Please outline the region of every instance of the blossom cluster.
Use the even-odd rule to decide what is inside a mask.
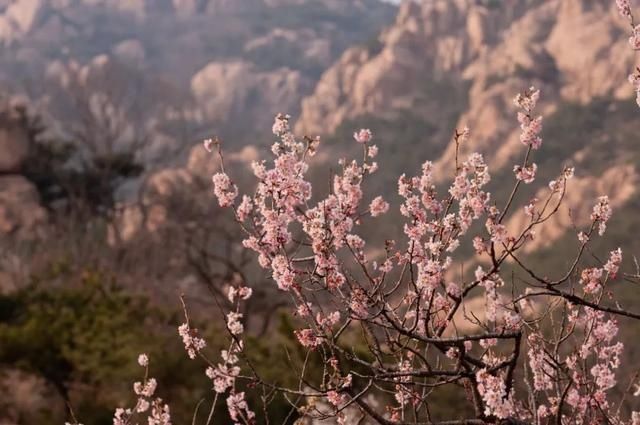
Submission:
[[[255,413],[250,409],[245,399],[245,393],[241,391],[236,391],[236,380],[240,375],[241,369],[239,365],[240,356],[244,347],[244,343],[240,338],[244,330],[244,326],[241,321],[243,315],[237,311],[232,311],[227,314],[227,328],[232,337],[230,344],[227,350],[222,350],[220,354],[222,360],[216,365],[211,365],[207,367],[205,372],[206,376],[213,381],[213,390],[220,395],[229,391],[226,401],[229,414],[232,420],[238,423],[252,423],[255,417]],[[245,301],[249,299],[253,292],[251,288],[243,286],[235,287],[231,286],[228,292],[228,297],[229,301],[239,307],[241,301]]]
[[[380,196],[374,196],[367,206],[362,184],[376,169],[378,148],[372,145],[373,133],[365,128],[354,133],[354,139],[364,149],[363,162],[341,159],[329,194],[313,202],[311,185],[306,179],[309,157],[317,151],[319,139],[307,139],[307,144],[299,143],[289,127],[290,116],[281,114],[274,119],[273,132],[278,139],[272,146],[273,163],[262,161],[251,164],[258,181],[254,196],[244,195],[237,206],[226,189],[216,190],[220,201],[234,208],[235,217],[249,233],[242,245],[257,252],[259,264],[270,272],[278,288],[292,294],[297,317],[306,324],[293,332],[303,348],[327,354],[337,349],[333,342],[351,321],[362,322],[368,338],[377,339],[371,328],[381,327],[418,340],[440,335],[449,328],[466,295],[475,287],[484,289],[485,321],[475,320],[488,334],[477,342],[483,352],[479,358],[471,357],[473,342],[467,339],[441,348],[441,354],[457,364],[465,364],[472,369],[483,412],[486,418],[506,419],[513,416],[528,416],[516,407],[511,379],[518,358],[507,359],[500,352],[501,339],[519,338],[527,331],[528,359],[534,391],[547,396],[536,408],[536,416],[543,417],[560,413],[560,398],[551,394],[560,375],[557,368],[558,354],[547,350],[548,345],[535,320],[529,322],[522,312],[536,313],[529,298],[537,295],[527,289],[519,299],[505,300],[500,290],[504,285],[499,266],[535,234],[533,228],[546,220],[559,209],[550,201],[561,202],[574,168],[566,167],[558,179],[549,182],[549,198],[538,207],[539,199],[532,199],[523,209],[531,221],[520,234],[509,234],[504,219],[511,206],[511,200],[501,211],[485,188],[492,178],[483,156],[473,152],[459,165],[446,197],[439,197],[431,161],[423,163],[420,176],[400,176],[397,189],[402,201],[399,211],[404,220],[405,245],[399,245],[393,240],[386,240],[383,259],[371,261],[366,254],[366,240],[356,232],[365,211],[374,219],[390,211],[390,205]],[[579,326],[598,330],[605,326],[613,337],[602,341],[590,332],[580,350],[565,359],[569,366],[595,354],[598,359],[590,369],[591,387],[581,390],[584,377],[574,376],[576,387],[565,402],[578,411],[585,412],[592,404],[581,407],[589,397],[605,397],[612,385],[622,345],[612,342],[615,329],[594,309]],[[519,107],[520,141],[528,148],[523,163],[514,166],[516,192],[519,183],[533,183],[538,167],[529,157],[541,146],[542,117],[533,115],[541,94],[532,86],[513,101]],[[397,406],[386,406],[392,420],[400,420],[407,406],[418,406],[425,401],[415,387],[411,376],[421,359],[412,352],[400,352],[396,365],[390,367]],[[486,234],[470,238],[475,252],[492,260],[490,269],[477,268],[474,280],[465,284],[448,280],[453,254],[475,221],[484,218]],[[243,347],[235,341],[221,363],[206,370],[218,394],[231,389],[228,408],[244,411],[244,399],[233,389],[240,372],[236,355]],[[600,294],[607,278],[615,276],[621,263],[621,250],[616,250],[603,267],[583,269],[580,281],[586,297]],[[338,409],[349,400],[342,386],[343,375],[336,367],[335,376],[321,385],[328,404],[335,407],[338,423],[343,419]],[[607,197],[600,197],[591,218],[602,234],[612,213]],[[235,338],[244,331],[241,313],[232,311],[227,314],[227,329]],[[469,143],[469,129],[456,134],[456,142]],[[347,257],[361,270],[359,278],[344,263]],[[318,291],[324,292],[331,302],[325,304],[317,300]],[[230,293],[231,302],[242,296],[234,289]],[[228,187],[229,178],[219,178],[221,188]],[[581,233],[581,243],[588,243],[589,235]],[[398,302],[386,298],[392,294]]]
[[[143,353],[138,356],[138,364],[145,368],[145,376],[143,381],[138,381],[133,384],[133,390],[137,397],[136,405],[132,408],[117,408],[114,413],[113,422],[114,425],[130,425],[137,423],[134,419],[135,415],[146,414],[149,425],[172,425],[170,409],[168,405],[164,403],[161,398],[154,397],[157,387],[157,383],[156,379],[148,376],[148,372],[149,360],[148,355]]]
[[[634,51],[640,50],[640,25],[634,25],[634,17],[631,8],[630,0],[616,0],[616,5],[621,16],[629,22],[631,29],[631,34],[629,38],[629,44]],[[636,67],[633,73],[629,75],[628,80],[633,85],[636,92],[636,101],[640,107],[640,67]]]
[[[197,354],[204,348],[206,347],[206,343],[204,339],[198,336],[197,337],[198,333],[197,329],[192,329],[188,323],[184,323],[178,327],[178,334],[182,337],[183,343],[188,354],[191,359],[195,359]]]

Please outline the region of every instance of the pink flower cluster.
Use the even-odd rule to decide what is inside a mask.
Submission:
[[[611,217],[612,213],[612,209],[610,205],[608,196],[600,196],[597,203],[594,207],[591,216],[591,220],[598,224],[598,232],[601,237],[606,230],[606,225]]]
[[[133,386],[134,392],[137,397],[136,405],[132,408],[117,408],[114,413],[113,422],[114,425],[129,425],[133,423],[132,420],[136,414],[140,414],[147,413],[148,425],[172,425],[170,411],[169,405],[162,403],[162,399],[158,398],[153,398],[157,387],[157,383],[156,379],[147,377],[149,360],[147,354],[140,354],[138,357],[138,363],[145,368],[145,379],[141,382],[135,382]]]
[[[587,268],[582,271],[580,282],[583,286],[584,292],[588,294],[599,294],[603,288],[607,280],[615,278],[622,262],[622,250],[619,248],[611,252],[607,263],[601,268]],[[607,273],[606,278],[605,277],[605,272]]]
[[[533,376],[534,389],[537,391],[552,390],[555,380],[555,370],[553,366],[553,359],[549,357],[545,350],[546,349],[543,338],[538,333],[534,333],[528,336],[529,349],[528,354],[529,363]]]
[[[191,329],[188,323],[184,323],[178,327],[178,333],[182,338],[184,345],[189,357],[192,359],[195,359],[198,352],[200,352],[206,346],[206,342],[201,338],[197,336],[197,329]]]
[[[541,145],[542,117],[533,115],[541,93],[532,87],[515,99],[521,131],[520,140],[527,147],[524,161],[513,168],[517,180],[513,192],[502,213],[485,188],[492,178],[482,154],[473,153],[456,166],[456,175],[444,197],[438,197],[433,163],[426,161],[416,177],[400,176],[398,184],[406,243],[397,248],[394,240],[387,240],[376,261],[370,261],[364,251],[368,241],[356,233],[362,219],[387,213],[390,205],[379,195],[366,204],[363,183],[378,165],[368,162],[378,154],[370,130],[363,129],[354,134],[355,141],[363,145],[363,161],[339,160],[340,170],[333,176],[331,193],[312,201],[311,185],[306,179],[309,157],[316,150],[318,139],[306,138],[307,146],[297,141],[290,129],[288,115],[278,115],[272,129],[279,140],[272,145],[273,162],[253,162],[252,167],[258,182],[254,196],[243,196],[238,206],[234,205],[238,190],[229,189],[230,181],[220,176],[216,193],[223,204],[235,208],[236,217],[248,234],[243,246],[257,252],[260,265],[269,272],[280,290],[287,291],[296,306],[296,315],[303,324],[293,333],[302,346],[320,356],[340,350],[335,341],[355,322],[362,323],[368,341],[377,339],[374,328],[391,341],[396,333],[400,336],[388,346],[405,347],[403,340],[432,341],[452,329],[453,317],[464,312],[464,300],[474,288],[484,289],[485,322],[473,317],[473,322],[487,334],[434,346],[456,366],[463,366],[475,383],[485,417],[498,418],[562,415],[560,405],[565,402],[579,415],[594,406],[607,407],[606,393],[616,383],[614,372],[623,346],[613,341],[618,325],[596,310],[586,308],[584,318],[579,315],[580,306],[570,305],[572,330],[585,336],[577,351],[553,350],[553,342],[546,341],[536,319],[530,320],[526,314],[538,314],[532,299],[539,294],[526,290],[522,296],[510,298],[499,289],[506,284],[501,275],[501,264],[512,259],[553,295],[564,296],[559,286],[527,269],[515,252],[536,234],[534,228],[555,213],[554,200],[560,204],[574,169],[567,167],[557,179],[550,182],[547,202],[533,198],[524,208],[528,227],[519,234],[506,229],[505,220],[518,186],[534,182],[538,166],[529,159]],[[392,418],[400,419],[407,406],[424,404],[424,398],[416,388],[413,374],[422,360],[424,370],[431,370],[427,361],[399,348],[394,365],[375,364],[375,373],[394,383],[397,407],[386,406]],[[233,345],[220,364],[206,369],[217,393],[231,391],[227,403],[232,418],[250,415],[243,394],[236,391],[235,383],[241,374],[237,363],[242,345]],[[474,250],[491,262],[486,271],[479,266],[472,281],[448,282],[453,253],[475,221],[483,220],[488,234],[471,238]],[[541,398],[518,412],[512,389],[514,368],[519,366],[517,349],[511,359],[504,355],[505,339],[519,348],[525,335],[534,392]],[[606,281],[617,273],[622,260],[621,250],[615,250],[603,267],[583,269],[580,281],[587,304],[598,302]],[[339,423],[344,419],[339,411],[348,401],[335,360],[335,376],[318,385]],[[584,245],[597,225],[601,235],[612,213],[607,197],[600,197],[591,216],[594,228],[579,238]],[[240,310],[227,313],[227,326],[234,341],[244,332]],[[572,379],[564,401],[555,394],[559,380]],[[228,298],[233,302],[248,298],[252,293],[231,288]],[[456,134],[456,143],[468,142],[469,130]],[[373,353],[382,349],[372,342],[370,348]],[[474,340],[480,353],[471,353]]]
[[[214,184],[214,193],[218,199],[220,207],[226,207],[231,206],[234,202],[238,194],[238,190],[236,186],[231,181],[229,177],[226,173],[218,173],[213,176],[212,180]]]
[[[628,79],[629,81],[633,86],[636,92],[636,101],[639,106],[640,106],[640,68],[635,68],[637,69],[633,73],[629,75]]]
[[[542,117],[540,116],[533,118],[531,115],[536,106],[540,96],[540,91],[535,89],[533,86],[522,94],[518,94],[514,101],[515,105],[521,108],[523,110],[518,113],[518,120],[521,126],[521,131],[520,140],[524,145],[529,146],[533,149],[539,149],[542,143],[542,140],[540,136],[542,129]]]
[[[296,337],[302,346],[309,348],[314,349],[318,347],[322,344],[323,338],[317,335],[315,331],[311,329],[303,329],[294,331]]]
[[[634,27],[632,31],[632,35],[630,36],[629,41],[630,44],[634,50],[640,50],[640,25],[638,25]]]
[[[514,166],[514,172],[516,176],[517,180],[522,181],[527,184],[532,183],[535,179],[537,169],[537,165],[534,163],[525,167],[518,165]]]
[[[369,209],[372,216],[372,217],[376,217],[385,213],[389,210],[389,204],[386,202],[384,200],[381,196],[377,196],[371,203]]]
[[[629,43],[634,51],[640,50],[640,25],[634,25],[634,20],[629,0],[616,0],[617,7],[619,12],[622,17],[629,21],[631,28],[631,35],[629,38]],[[633,85],[636,92],[636,102],[640,107],[640,68],[636,67],[636,69],[628,78],[630,83]]]
[[[622,16],[627,19],[631,19],[632,16],[630,2],[629,0],[616,0],[616,4],[621,15]]]
[[[365,144],[371,141],[373,136],[371,130],[367,129],[362,129],[355,133],[354,134],[354,139],[359,143]]]
[[[506,393],[506,386],[504,378],[492,375],[485,369],[481,369],[476,374],[476,378],[478,385],[478,390],[485,404],[485,415],[494,416],[501,419],[509,418],[515,411],[511,395]]]
[[[580,414],[584,414],[589,408],[596,409],[608,409],[609,403],[605,393],[616,385],[616,380],[614,372],[620,365],[620,358],[623,348],[623,344],[614,340],[618,332],[618,323],[613,319],[607,319],[605,313],[585,306],[583,315],[573,319],[585,328],[585,336],[582,344],[579,348],[577,354],[568,356],[566,363],[572,373],[572,377],[577,386],[569,391],[567,401]],[[582,374],[580,363],[585,362],[590,358],[592,366],[589,371],[593,381],[589,385],[585,385],[586,376]],[[577,317],[573,315],[569,317]]]
[[[232,420],[236,422],[236,425],[240,425],[240,423],[248,424],[253,422],[255,418],[255,413],[249,409],[247,401],[245,399],[245,392],[239,392],[237,393],[231,393],[226,401],[229,414]]]
[[[221,350],[221,361],[214,367],[212,363],[205,371],[206,376],[212,380],[214,391],[220,394],[230,391],[226,400],[228,413],[234,422],[248,424],[254,423],[255,413],[250,410],[245,398],[245,393],[236,391],[236,381],[240,375],[241,369],[238,365],[244,346],[241,336],[245,329],[241,321],[243,315],[238,312],[241,301],[246,301],[251,297],[253,292],[251,288],[243,286],[229,288],[228,297],[231,303],[236,303],[236,311],[230,311],[227,315],[227,329],[232,337],[228,350]]]

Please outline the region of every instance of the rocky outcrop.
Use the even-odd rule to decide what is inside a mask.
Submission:
[[[179,92],[178,98],[196,97],[197,105],[178,105],[176,109],[189,110],[189,117],[184,125],[200,129],[204,128],[228,135],[240,144],[246,144],[267,127],[274,114],[282,111],[297,112],[302,97],[308,95],[321,72],[328,67],[347,46],[365,40],[393,18],[394,7],[378,0],[361,0],[345,2],[332,0],[294,1],[250,0],[60,0],[6,0],[0,4],[0,44],[10,45],[10,49],[0,50],[0,79],[10,81],[27,73],[40,87],[30,87],[33,93],[47,93],[40,100],[48,102],[53,111],[66,112],[53,101],[61,96],[51,95],[50,80],[42,76],[59,73],[59,63],[76,63],[83,67],[95,58],[115,59],[141,72],[135,78],[146,81],[158,79],[172,91],[156,90],[150,98],[154,105],[175,104],[173,93]],[[148,100],[138,93],[142,103]]]
[[[212,194],[211,176],[220,171],[220,163],[216,155],[206,151],[202,146],[198,145],[191,149],[185,165],[181,167],[166,168],[149,174],[142,185],[138,201],[119,208],[119,215],[111,226],[109,239],[111,243],[130,241],[143,231],[153,234],[167,228],[192,224],[205,225],[201,222],[212,216],[212,212],[219,210]],[[232,170],[234,182],[244,189],[247,188],[252,175],[249,166],[252,162],[259,159],[259,153],[254,146],[247,146],[237,151],[225,151],[225,166]]]
[[[3,10],[0,6],[0,45],[5,45],[10,44],[31,30],[39,17],[43,12],[43,8],[44,4],[43,0],[14,0],[8,3]]]
[[[14,173],[19,172],[29,153],[30,145],[31,142],[28,134],[20,115],[16,113],[16,109],[9,108],[0,113],[0,174],[5,173]]]
[[[472,138],[457,152],[462,158],[474,150],[485,154],[494,175],[506,175],[523,152],[513,99],[517,93],[532,85],[541,89],[542,97],[537,112],[545,116],[554,114],[560,104],[573,103],[587,104],[597,98],[630,99],[633,89],[627,82],[627,74],[634,68],[635,57],[627,42],[628,24],[619,17],[614,2],[599,0],[504,1],[497,8],[489,2],[457,0],[404,2],[394,24],[380,34],[378,46],[350,48],[321,77],[312,94],[303,100],[301,114],[295,129],[301,133],[327,135],[344,130],[344,125],[368,122],[402,122],[402,117],[411,114],[415,123],[428,122],[445,129],[418,136],[411,146],[436,146],[436,158],[422,156],[422,160],[435,159],[435,174],[442,184],[450,179],[456,148],[450,141],[454,128],[470,127]],[[566,202],[575,214],[588,217],[595,197],[611,193],[613,203],[619,208],[634,198],[632,186],[637,180],[636,170],[615,163],[625,159],[610,159],[609,170],[601,177],[589,176],[590,169],[581,169],[582,177],[573,182]],[[529,245],[531,250],[545,248],[564,235],[571,225],[566,208],[548,223],[547,230]],[[454,96],[445,90],[443,81],[458,87],[468,87],[466,101],[457,105],[457,123],[444,119],[443,103],[456,102]],[[584,145],[575,147],[574,152],[583,150],[590,142],[584,139]],[[398,161],[406,167],[409,154]],[[563,143],[563,140],[549,140],[544,143]],[[574,162],[570,156],[562,159]],[[517,227],[515,218],[511,225]]]
[[[0,235],[8,235],[20,237],[25,237],[32,236],[46,221],[47,215],[46,211],[41,207],[39,195],[35,186],[25,178],[19,175],[6,175],[0,177]]]
[[[285,68],[267,72],[259,72],[251,63],[240,61],[224,63],[212,62],[196,74],[191,81],[191,90],[204,115],[204,120],[219,128],[223,126],[233,137],[239,132],[247,130],[247,122],[257,133],[265,133],[277,112],[297,109],[300,93],[308,92],[312,83],[302,76],[300,72]]]
[[[420,2],[407,1],[402,4],[394,24],[379,36],[379,46],[359,47],[348,50],[334,66],[326,71],[316,87],[314,94],[303,101],[302,114],[297,124],[297,131],[312,133],[329,133],[335,130],[344,120],[367,114],[385,116],[392,114],[394,109],[411,109],[424,94],[420,91],[425,79],[456,78],[462,81],[462,71],[473,61],[480,57],[501,39],[502,33],[512,18],[524,14],[527,1],[516,1],[503,8],[491,9],[481,6],[470,0],[437,0]]]
[[[459,126],[468,125],[474,134],[474,143],[463,148],[463,154],[470,149],[496,153],[493,167],[503,167],[512,156],[517,126],[512,100],[515,94],[533,83],[542,88],[544,102],[540,112],[550,113],[560,99],[585,102],[599,96],[629,97],[632,91],[625,78],[633,67],[634,57],[623,32],[625,24],[618,16],[613,3],[602,0],[586,2],[580,0],[516,1],[505,2],[499,7],[484,6],[482,2],[458,0],[440,1],[405,2],[400,9],[395,24],[381,34],[379,49],[353,48],[344,53],[338,62],[324,73],[313,94],[303,100],[302,113],[295,128],[302,133],[332,134],[344,122],[364,116],[385,118],[400,115],[406,110],[430,120],[438,108],[428,107],[450,101],[445,94],[422,92],[424,80],[446,78],[459,85],[470,84],[468,104],[460,109]],[[456,152],[452,146],[444,155],[440,163],[448,163]],[[429,143],[445,144],[449,140],[430,140]]]

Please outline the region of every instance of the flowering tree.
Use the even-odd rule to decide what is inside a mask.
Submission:
[[[391,206],[381,196],[365,199],[363,187],[378,168],[372,133],[364,128],[353,135],[362,148],[362,160],[341,161],[329,195],[314,197],[306,173],[319,145],[319,138],[295,139],[286,114],[277,116],[272,130],[279,140],[272,145],[273,161],[252,163],[257,185],[254,193],[242,195],[225,170],[223,153],[218,141],[205,140],[205,149],[219,154],[222,171],[212,177],[219,206],[229,208],[245,236],[243,247],[256,253],[260,266],[271,276],[280,290],[288,293],[298,325],[295,335],[308,354],[297,368],[299,383],[296,387],[281,387],[264,379],[251,362],[244,346],[241,304],[252,296],[252,290],[236,282],[227,295],[232,307],[226,316],[229,347],[213,359],[206,351],[206,342],[191,324],[185,303],[185,323],[178,328],[189,357],[205,361],[205,374],[211,379],[215,398],[207,422],[211,422],[218,399],[223,397],[233,423],[255,424],[257,406],[250,406],[244,392],[251,388],[259,391],[266,406],[275,393],[283,395],[300,416],[344,424],[368,423],[393,424],[434,423],[432,395],[443,388],[462,394],[472,408],[469,418],[459,419],[454,411],[446,424],[520,423],[543,424],[640,424],[640,412],[622,412],[623,400],[612,397],[613,388],[622,384],[631,394],[634,381],[616,376],[624,346],[618,339],[619,318],[640,319],[640,313],[631,312],[609,297],[608,287],[621,275],[622,252],[619,247],[597,265],[583,266],[592,239],[602,236],[613,213],[606,195],[595,200],[589,226],[577,231],[575,254],[568,254],[568,267],[556,280],[529,265],[522,251],[542,226],[559,211],[574,171],[567,167],[550,183],[544,199],[533,199],[522,209],[515,209],[517,193],[536,179],[535,152],[541,148],[542,117],[534,114],[540,93],[532,87],[515,98],[523,148],[523,161],[514,166],[514,183],[505,205],[498,205],[485,189],[491,177],[483,156],[476,153],[455,160],[453,182],[446,192],[439,194],[431,162],[424,162],[420,176],[401,176],[398,181],[399,211],[403,218],[404,240],[388,240],[380,247],[367,246],[366,236],[359,233],[360,224],[389,212]],[[154,396],[156,381],[146,375],[144,381],[135,384],[136,406],[116,411],[114,425],[131,424],[137,414],[147,413],[149,424],[170,424],[169,408]],[[471,244],[481,263],[469,280],[455,280],[451,271],[456,251],[464,243]],[[631,22],[633,49],[640,49],[640,27],[634,26],[629,1],[617,0],[621,14]],[[526,226],[516,232],[504,225],[511,216],[525,214]],[[469,299],[483,299],[483,316],[466,309]],[[455,132],[455,148],[470,141],[469,129]],[[504,270],[515,265],[526,278],[516,284]],[[353,335],[359,330],[366,350],[353,350]],[[323,366],[320,372],[309,369],[311,356],[319,357]],[[640,68],[630,79],[640,94]],[[460,317],[473,325],[459,330]],[[149,360],[142,355],[138,362],[147,369]],[[638,279],[639,272],[626,278]]]
[[[376,261],[365,254],[366,240],[357,232],[361,221],[387,213],[391,206],[379,196],[365,203],[362,184],[378,169],[371,131],[363,129],[353,135],[364,151],[361,162],[340,160],[341,172],[334,176],[331,194],[314,202],[311,185],[305,178],[310,159],[318,149],[319,139],[296,140],[289,127],[289,116],[278,115],[272,130],[279,139],[272,147],[274,163],[255,162],[252,169],[259,182],[253,196],[242,195],[225,171],[221,147],[207,140],[205,148],[219,151],[223,170],[212,178],[220,207],[229,207],[246,235],[243,246],[257,253],[260,265],[271,273],[279,289],[289,293],[302,327],[294,333],[302,346],[320,355],[327,366],[318,380],[311,381],[302,367],[299,388],[274,388],[257,373],[242,374],[238,363],[245,357],[239,313],[232,311],[227,316],[227,330],[232,337],[229,350],[222,353],[222,362],[206,369],[218,394],[229,392],[227,402],[232,420],[251,424],[255,416],[236,387],[238,379],[297,397],[299,412],[320,419],[335,417],[338,423],[355,423],[358,419],[347,414],[354,411],[381,424],[430,422],[430,394],[440,387],[451,386],[464,393],[474,407],[474,417],[449,423],[583,423],[624,422],[617,405],[607,396],[617,382],[615,375],[624,345],[616,340],[618,329],[616,315],[640,319],[640,315],[606,303],[605,288],[617,275],[623,257],[620,248],[612,252],[605,264],[580,270],[581,261],[592,238],[603,235],[612,212],[606,195],[596,200],[589,227],[578,232],[576,253],[563,277],[554,281],[528,266],[520,251],[534,236],[536,230],[558,212],[574,170],[566,167],[556,180],[550,181],[546,199],[532,201],[521,211],[513,211],[514,200],[521,187],[534,181],[537,167],[532,158],[541,145],[542,117],[534,115],[540,92],[532,88],[515,98],[525,154],[522,163],[514,166],[515,181],[506,204],[500,209],[484,189],[491,177],[482,155],[475,153],[462,161],[456,159],[454,182],[444,196],[438,195],[430,161],[423,164],[421,176],[401,176],[398,183],[406,239],[401,242],[387,240],[383,246],[384,257]],[[467,236],[477,254],[486,260],[469,281],[449,281],[454,252]],[[367,355],[356,354],[344,341],[352,328],[363,328],[368,349]],[[205,344],[186,323],[180,331],[191,358],[201,353]],[[516,285],[501,273],[507,262],[513,262],[529,276],[524,285]],[[465,313],[465,301],[480,294],[484,299],[486,313],[482,319]],[[528,216],[527,226],[516,234],[509,233],[504,221],[514,213]],[[229,299],[239,303],[251,295],[249,288],[237,287],[230,292]],[[473,332],[458,332],[455,319],[462,315],[474,324]],[[456,146],[470,141],[468,128],[454,134]],[[473,238],[468,237],[473,222],[483,220],[485,229]],[[308,398],[324,398],[330,409],[307,404]],[[640,423],[639,413],[625,419]]]

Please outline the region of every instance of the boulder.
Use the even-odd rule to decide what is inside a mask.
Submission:
[[[18,175],[6,175],[0,177],[0,235],[15,235],[21,238],[28,238],[33,236],[47,220],[47,213],[40,203],[40,198],[36,187],[28,180],[22,176]]]
[[[29,154],[30,146],[30,141],[26,130],[22,124],[9,113],[0,113],[0,173],[12,173],[20,171],[23,164]]]

